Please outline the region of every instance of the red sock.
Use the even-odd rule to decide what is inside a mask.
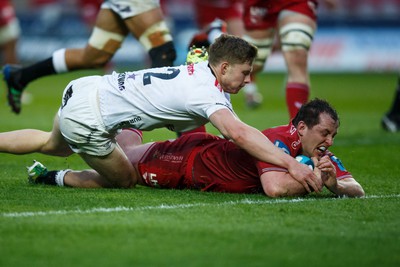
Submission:
[[[310,90],[309,92],[309,87],[307,84],[297,83],[287,83],[286,88],[286,101],[290,117],[290,119],[293,119],[302,105],[308,101]]]

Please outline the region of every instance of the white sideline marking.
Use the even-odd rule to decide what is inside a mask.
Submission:
[[[320,200],[339,200],[344,198],[315,199],[311,198],[303,199],[305,198],[298,198],[294,199],[278,199],[256,200],[245,199],[237,201],[231,201],[219,203],[203,203],[183,204],[171,205],[163,204],[155,206],[133,207],[125,207],[121,206],[112,208],[104,208],[102,207],[85,210],[75,209],[77,210],[65,210],[45,211],[25,212],[21,212],[1,213],[1,217],[9,217],[13,218],[20,217],[32,217],[39,216],[56,215],[79,214],[105,213],[118,212],[141,211],[151,210],[174,209],[190,208],[194,207],[211,206],[237,205],[244,204],[276,204],[287,203],[308,202]],[[400,198],[400,193],[395,195],[372,195],[357,199],[372,199],[395,198]]]

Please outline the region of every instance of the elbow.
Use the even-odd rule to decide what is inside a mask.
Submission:
[[[265,183],[263,186],[263,190],[267,197],[274,198],[286,197],[291,196],[289,188],[280,184],[279,183],[269,182],[270,183]]]
[[[353,187],[352,190],[348,190],[348,192],[344,192],[340,194],[338,194],[337,193],[338,197],[342,197],[357,198],[364,197],[365,195],[365,193],[363,189],[360,185]]]
[[[365,195],[365,193],[362,187],[360,187],[362,186],[358,184],[358,185],[354,193],[354,196],[352,197],[364,197]]]
[[[284,192],[286,191],[281,189],[283,188],[273,187],[267,187],[269,188],[264,188],[264,192],[268,197],[272,198],[276,198],[283,197],[287,196],[287,192]]]
[[[240,147],[247,143],[247,135],[248,133],[243,128],[239,128],[234,131],[232,131],[227,134],[229,138],[230,139]]]
[[[357,188],[353,191],[351,196],[349,197],[356,197],[354,198],[364,197],[365,195],[365,193],[362,187],[361,186],[357,186],[359,187]]]

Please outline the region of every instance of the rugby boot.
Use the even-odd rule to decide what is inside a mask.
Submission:
[[[33,184],[43,184],[45,183],[44,180],[45,177],[48,172],[47,168],[41,163],[35,160],[34,159],[34,163],[29,167],[27,167],[28,177],[28,181]]]
[[[385,114],[382,119],[381,122],[383,129],[389,132],[396,132],[400,131],[400,116],[395,116],[391,114]]]
[[[25,86],[21,85],[19,81],[21,74],[19,70],[23,67],[20,66],[8,64],[4,66],[2,70],[3,74],[3,78],[6,83],[7,89],[7,100],[9,105],[14,113],[19,114],[21,110],[21,100],[24,87]]]

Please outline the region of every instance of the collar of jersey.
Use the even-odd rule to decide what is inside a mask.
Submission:
[[[219,90],[221,92],[223,91],[222,88],[219,83],[214,72],[211,67],[209,63],[208,65],[207,65],[211,72],[215,78],[215,85]]]

